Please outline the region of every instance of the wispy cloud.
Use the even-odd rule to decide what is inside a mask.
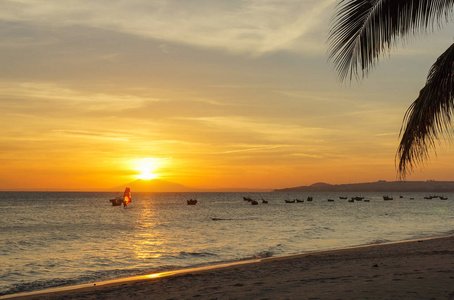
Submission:
[[[56,28],[77,25],[105,29],[170,42],[181,43],[200,47],[219,48],[238,53],[246,53],[254,55],[281,50],[295,50],[296,43],[314,31],[319,32],[319,24],[326,24],[327,8],[333,4],[336,0],[309,0],[303,1],[285,0],[277,2],[273,0],[221,1],[207,1],[203,0],[183,1],[174,0],[162,1],[128,0],[112,1],[102,0],[82,3],[74,0],[61,1],[55,0],[30,0],[14,1],[3,0],[0,19],[12,22],[23,22]],[[163,51],[168,51],[168,46],[162,46]]]

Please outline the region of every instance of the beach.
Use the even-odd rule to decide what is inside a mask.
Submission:
[[[375,245],[281,257],[269,258],[209,269],[193,269],[176,274],[135,277],[134,281],[126,279],[108,283],[87,285],[77,288],[69,288],[63,291],[37,292],[14,297],[24,299],[192,299],[410,299],[454,299],[454,236],[444,237]]]

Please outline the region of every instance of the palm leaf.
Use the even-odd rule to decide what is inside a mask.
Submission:
[[[435,142],[443,132],[448,132],[448,127],[451,123],[451,119],[454,108],[454,43],[438,58],[436,62],[431,68],[425,85],[418,97],[412,104],[407,111],[404,118],[403,123],[407,125],[400,130],[401,141],[397,153],[397,159],[399,160],[398,171],[402,179],[412,171],[415,165],[427,160],[428,156],[428,151],[435,147]]]
[[[350,77],[359,77],[358,68],[361,68],[362,78],[375,65],[381,55],[388,53],[398,38],[432,29],[436,25],[441,26],[442,22],[451,17],[454,0],[342,0],[337,7],[334,20],[328,38],[330,45],[328,50],[330,58],[333,62],[341,80]]]

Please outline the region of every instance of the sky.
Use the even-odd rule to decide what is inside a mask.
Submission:
[[[323,182],[338,184],[397,179],[395,156],[404,113],[423,87],[429,68],[452,41],[452,23],[431,34],[408,39],[390,52],[365,80],[340,83],[327,54],[327,37],[336,0],[245,0],[241,1],[191,0],[99,0],[95,1],[55,0],[0,0],[0,163],[0,190],[103,190],[143,178],[155,178],[201,188],[283,188]],[[454,152],[448,140],[442,142],[427,163],[414,171],[406,180],[454,180]]]

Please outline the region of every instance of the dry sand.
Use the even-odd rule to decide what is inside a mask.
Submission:
[[[193,270],[180,274],[150,279],[143,277],[128,281],[105,284],[50,293],[29,295],[21,298],[32,299],[454,299],[454,236],[406,242],[377,245],[278,258],[265,259],[247,264],[236,265],[208,270]]]

